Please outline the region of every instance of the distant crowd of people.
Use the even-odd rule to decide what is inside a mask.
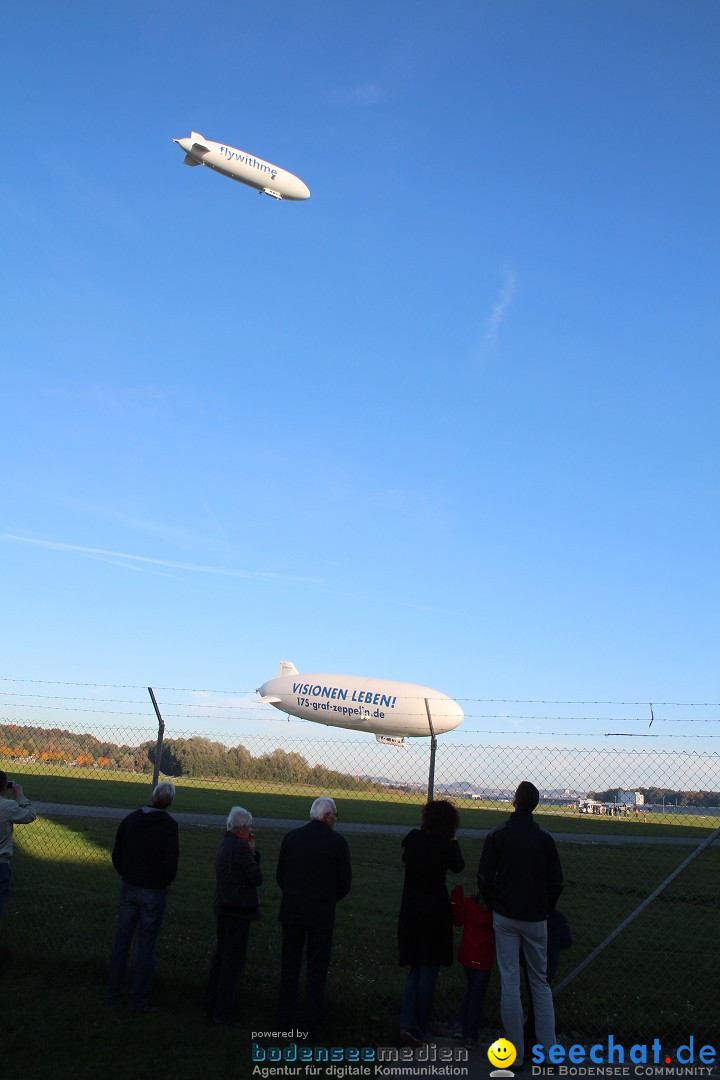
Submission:
[[[500,975],[502,1025],[522,1064],[525,1045],[556,1043],[552,982],[561,950],[572,944],[568,923],[555,907],[564,882],[554,839],[532,819],[540,795],[534,784],[524,781],[517,787],[509,820],[486,834],[477,874],[477,889],[467,896],[460,884],[449,895],[445,877],[462,872],[465,864],[456,835],[459,823],[457,808],[446,799],[426,803],[420,824],[401,840],[405,872],[397,931],[400,965],[409,968],[401,996],[400,1037],[404,1045],[417,1046],[428,1040],[439,968],[453,964],[453,925],[464,927],[457,957],[466,975],[466,991],[458,1007],[450,1034],[471,1047],[478,1042],[486,993],[495,963]],[[318,797],[312,804],[308,823],[284,835],[274,876],[281,891],[282,946],[277,1019],[278,1030],[302,1029],[312,1041],[322,1037],[325,990],[331,958],[336,904],[350,893],[352,875],[348,842],[335,830],[339,813],[332,797]],[[117,1007],[124,1001],[128,962],[136,938],[127,1006],[134,1012],[156,1011],[151,1002],[158,941],[170,887],[177,874],[179,855],[178,824],[168,812],[176,792],[173,783],[164,780],[154,788],[150,804],[127,815],[118,826],[111,859],[122,880],[115,940],[111,956],[107,1003]],[[203,1015],[210,1021],[235,1027],[235,994],[246,960],[251,924],[260,918],[259,888],[263,881],[250,811],[235,805],[228,814],[225,831],[216,853],[213,910],[216,920],[216,940],[205,992]],[[0,772],[1,793],[13,795],[0,800],[0,916],[9,890],[13,824],[31,823],[36,815],[21,788]],[[297,1005],[303,957],[306,963],[304,1014],[298,1024]],[[523,970],[528,993],[529,1011],[524,1018],[520,985]]]

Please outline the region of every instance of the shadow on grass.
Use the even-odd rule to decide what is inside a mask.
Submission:
[[[16,830],[13,888],[0,929],[0,946],[11,954],[3,969],[11,974],[13,990],[4,1006],[3,1051],[28,1062],[25,1074],[41,1080],[48,1046],[59,1048],[72,1076],[112,1076],[116,1060],[143,1076],[146,1059],[159,1052],[179,1077],[193,1060],[228,1071],[227,1055],[238,1055],[231,1075],[241,1077],[240,1060],[249,1059],[249,1039],[242,1033],[209,1031],[198,1019],[215,936],[211,905],[214,883],[213,862],[221,829],[181,825],[181,860],[159,942],[156,998],[163,1015],[117,1024],[103,1007],[107,967],[115,931],[119,880],[109,860],[117,823],[94,819],[42,819]],[[698,859],[557,1001],[558,1031],[594,1037],[612,1032],[616,1039],[643,1040],[650,1034],[683,1040],[689,1033],[712,1042],[716,1025],[717,976],[714,949],[720,930],[716,896],[720,854],[713,849]],[[348,1045],[393,1044],[405,971],[397,966],[395,929],[403,876],[399,839],[355,834],[349,837],[354,869],[353,890],[339,906],[327,998],[329,1028]],[[560,844],[566,884],[560,905],[573,930],[574,947],[562,955],[558,981],[615,928],[683,859],[685,852],[672,848],[628,848]],[[238,1015],[257,1031],[274,1029],[280,959],[279,892],[273,877],[283,830],[257,830],[264,880],[261,890],[263,919],[251,929],[248,963],[238,991]],[[451,1021],[464,989],[463,971],[457,965],[441,972],[436,1001],[436,1018]],[[482,841],[461,841],[467,869],[456,879],[472,892]],[[498,978],[493,975],[486,1004],[486,1023],[500,1035]],[[28,1039],[28,1020],[42,1024],[42,1038]]]

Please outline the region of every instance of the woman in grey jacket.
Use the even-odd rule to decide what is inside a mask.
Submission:
[[[251,922],[259,920],[260,916],[257,888],[263,881],[259,864],[260,854],[256,851],[252,823],[252,815],[242,807],[234,806],[228,815],[226,832],[215,856],[216,885],[213,907],[217,920],[215,953],[212,962],[205,997],[204,1016],[219,1023],[233,1025],[233,1011],[235,990],[245,964]]]

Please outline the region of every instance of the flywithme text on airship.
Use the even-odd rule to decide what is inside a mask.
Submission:
[[[241,182],[278,200],[307,200],[311,194],[305,183],[293,174],[265,160],[231,146],[206,139],[200,134],[194,131],[187,137],[172,140],[185,151],[184,163],[190,166],[203,165],[230,178]]]
[[[283,712],[324,725],[363,731],[375,734],[379,741],[401,740],[405,737],[416,737],[436,735],[456,728],[465,718],[459,703],[443,693],[425,686],[392,680],[368,678],[359,676],[318,673],[299,673],[293,663],[280,662],[277,677],[266,682],[258,689],[261,699]]]

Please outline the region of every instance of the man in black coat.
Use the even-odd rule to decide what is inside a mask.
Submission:
[[[522,948],[531,989],[538,1043],[543,1043],[545,1055],[555,1042],[555,1022],[552,992],[547,981],[547,918],[554,910],[563,885],[561,866],[555,843],[551,835],[535,823],[532,813],[539,801],[539,791],[531,782],[523,781],[518,786],[513,801],[514,811],[506,823],[490,831],[485,840],[478,871],[478,885],[484,900],[493,910],[497,963],[501,979],[501,1015],[507,1039],[515,1045],[518,1066],[522,1065],[524,1053],[523,1017],[520,989],[520,952]]]
[[[322,1014],[327,976],[331,955],[336,903],[348,894],[351,884],[350,854],[346,841],[334,831],[338,816],[334,800],[323,796],[312,803],[309,823],[288,833],[283,839],[278,861],[276,880],[283,893],[279,916],[282,926],[282,953],[278,1019],[281,1030],[293,1028],[303,952],[307,943],[307,973],[304,1025],[310,1038],[318,1038]]]
[[[177,872],[179,854],[178,825],[167,811],[174,797],[175,789],[172,783],[165,781],[158,784],[153,791],[151,804],[133,812],[123,819],[118,829],[112,854],[113,865],[122,878],[116,938],[111,958],[107,1002],[112,1005],[119,1004],[122,999],[130,947],[136,930],[138,937],[137,955],[132,978],[129,1003],[131,1010],[138,1012],[151,1011],[149,1002],[155,975],[155,952],[166,906],[168,889]]]

